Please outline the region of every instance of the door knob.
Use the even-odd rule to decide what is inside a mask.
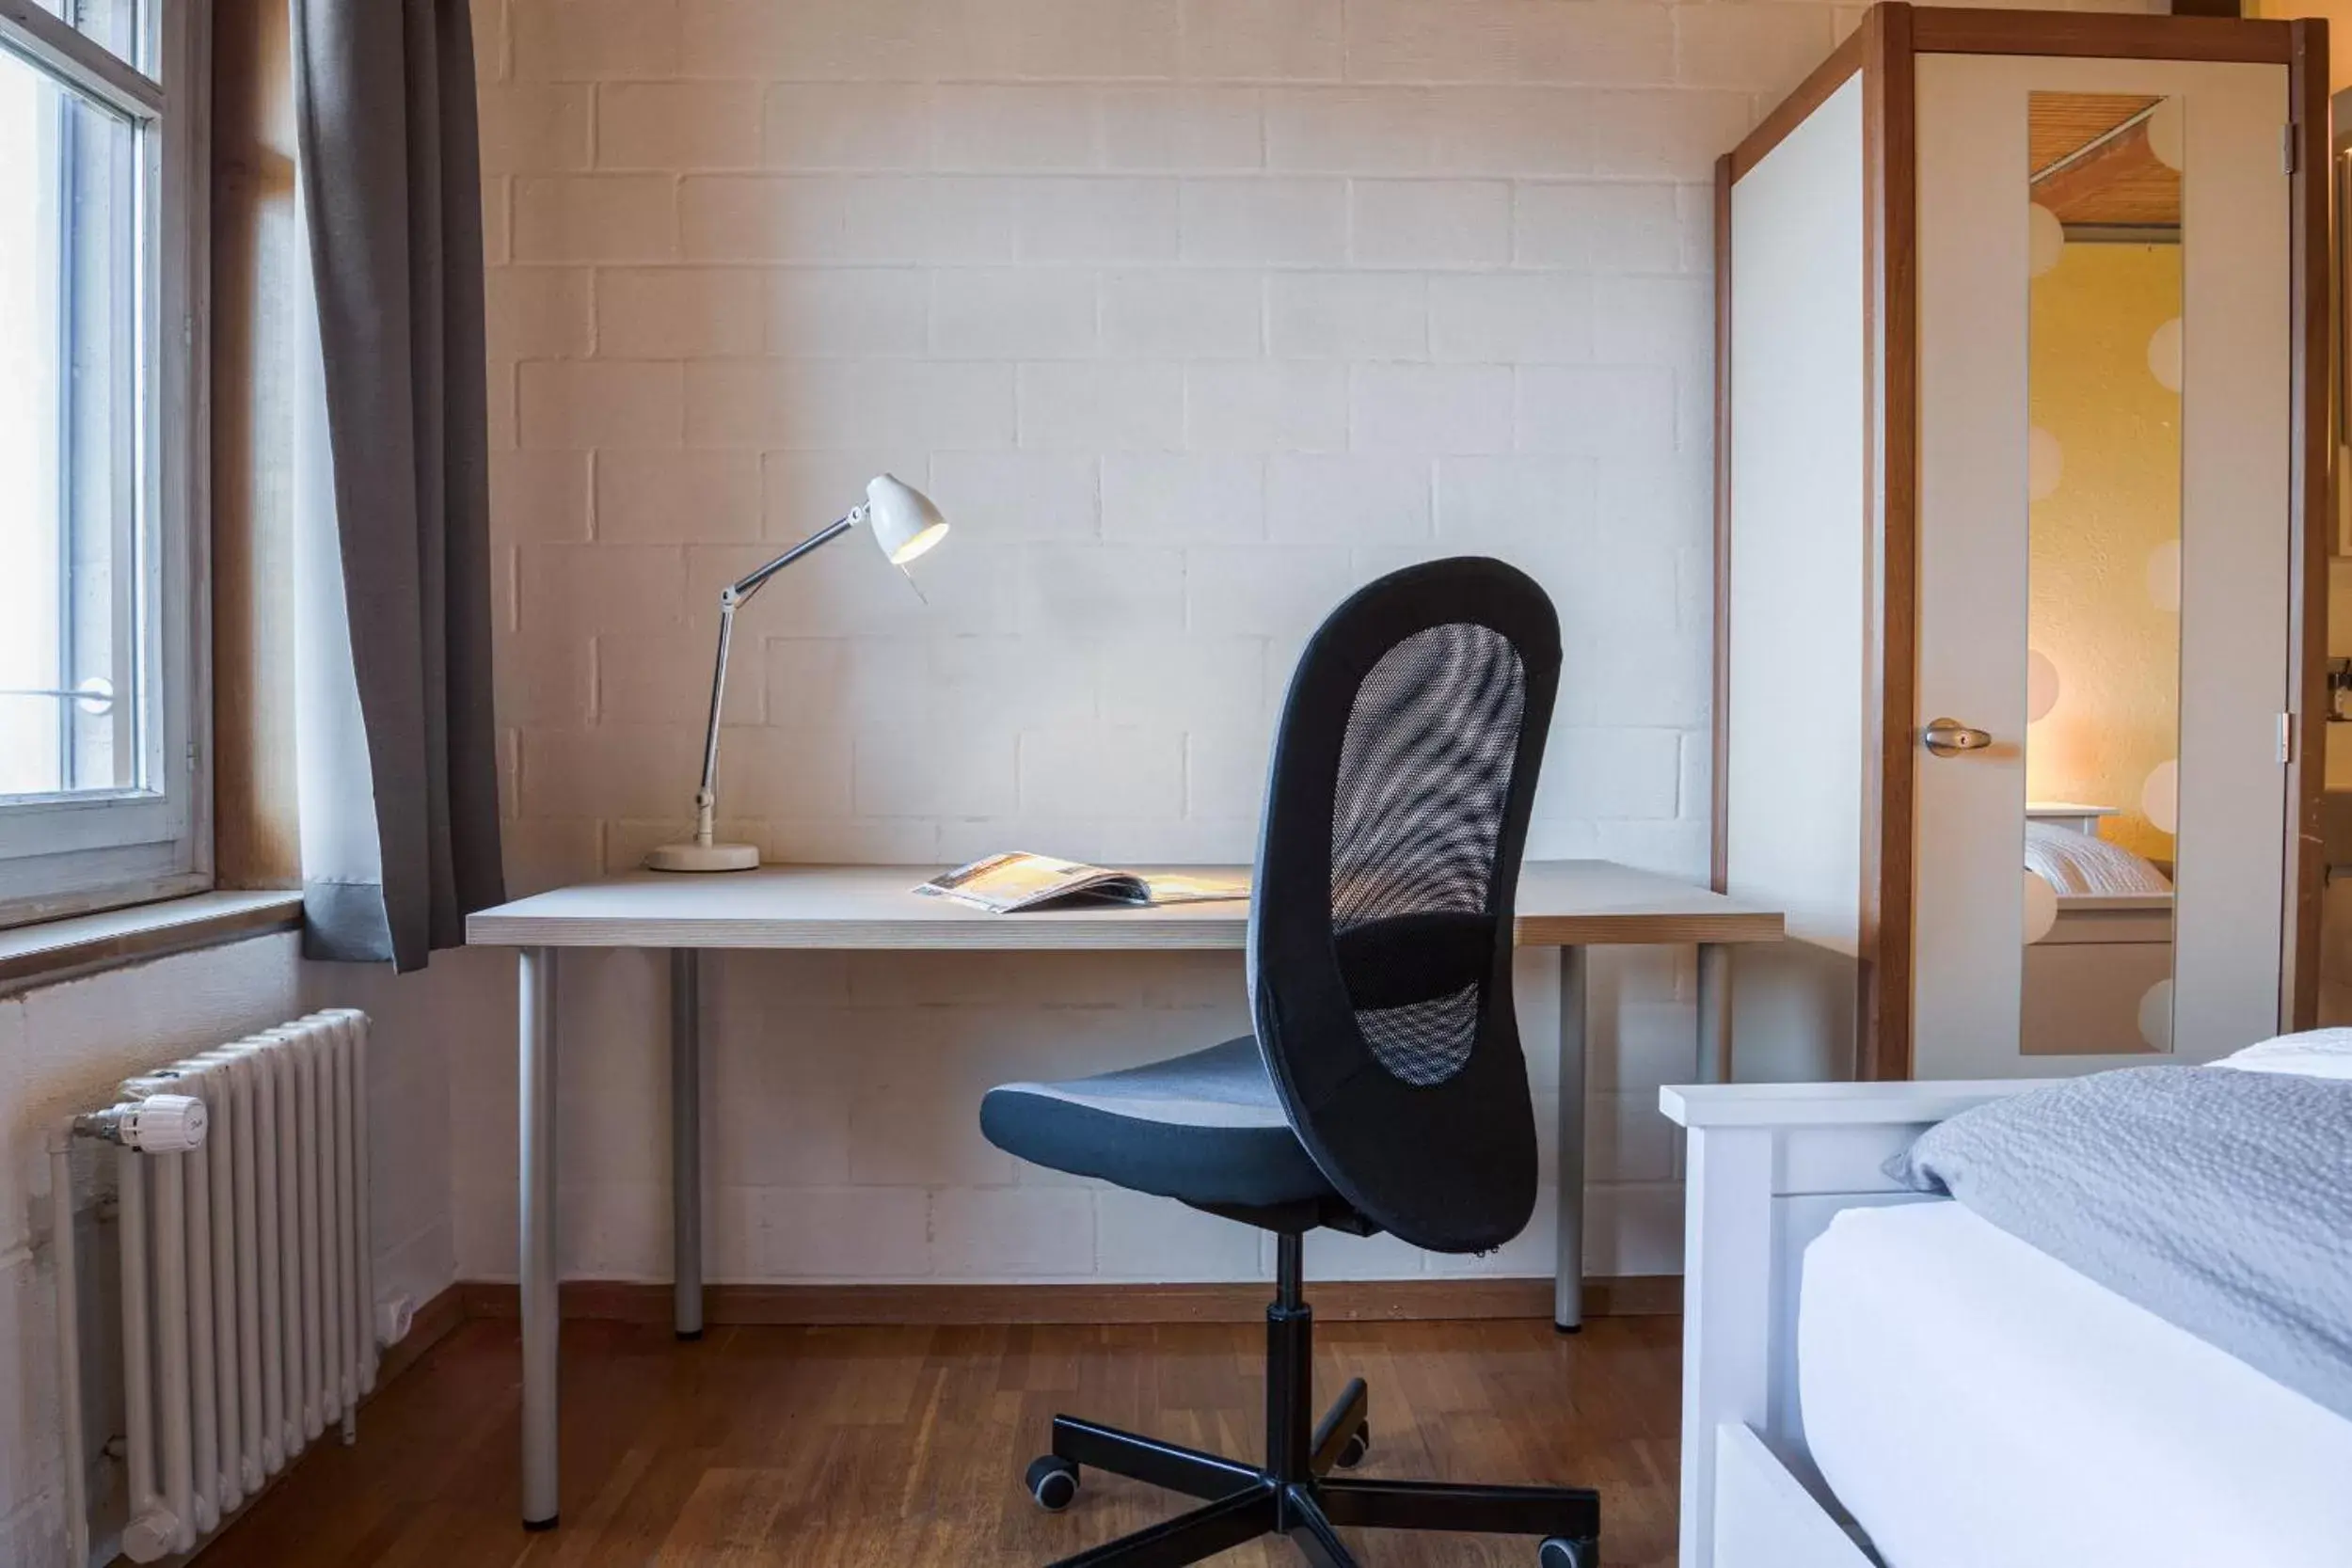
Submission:
[[[1938,756],[1949,756],[1987,749],[1993,744],[1993,737],[1987,731],[1968,726],[1949,718],[1939,718],[1931,721],[1923,731],[1922,739],[1927,751]]]

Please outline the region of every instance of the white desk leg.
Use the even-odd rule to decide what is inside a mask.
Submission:
[[[1581,1329],[1585,1189],[1586,954],[1581,947],[1564,946],[1559,951],[1560,969],[1557,1139],[1557,1244],[1554,1323],[1560,1333]]]
[[[671,1022],[675,1332],[679,1340],[700,1339],[704,1325],[702,1247],[700,1074],[701,1016],[698,950],[679,947],[671,952]]]
[[[1698,1072],[1701,1083],[1728,1083],[1733,1081],[1731,1016],[1732,997],[1731,946],[1719,943],[1699,943],[1697,949]]]
[[[550,947],[526,947],[519,951],[519,1257],[522,1357],[521,1473],[523,1524],[527,1529],[552,1528],[558,1517],[558,1430],[559,1321],[556,1233],[557,1180],[555,1085],[556,1029],[555,951]]]

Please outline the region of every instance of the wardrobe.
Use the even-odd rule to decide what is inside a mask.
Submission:
[[[2141,1062],[2207,1060],[2312,1018],[2316,1008],[2328,440],[2327,59],[2300,23],[1875,6],[1839,49],[1718,165],[1714,793],[1715,885],[1788,911],[1788,943],[1740,956],[1731,1002],[1741,1078],[1979,1078],[2068,1073]]]

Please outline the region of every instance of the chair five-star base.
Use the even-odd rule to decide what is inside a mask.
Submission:
[[[1599,1513],[1597,1495],[1591,1489],[1417,1482],[1356,1478],[1332,1472],[1351,1467],[1369,1448],[1368,1390],[1362,1379],[1352,1380],[1319,1422],[1311,1422],[1312,1314],[1301,1292],[1302,1237],[1279,1234],[1277,1296],[1267,1312],[1267,1461],[1262,1467],[1062,1415],[1053,1420],[1051,1453],[1031,1465],[1027,1484],[1040,1504],[1057,1513],[1074,1499],[1083,1469],[1096,1468],[1203,1500],[1202,1505],[1148,1528],[1059,1560],[1052,1568],[1182,1568],[1265,1535],[1286,1535],[1312,1568],[1357,1568],[1336,1527],[1541,1537],[1538,1568],[1597,1568]]]

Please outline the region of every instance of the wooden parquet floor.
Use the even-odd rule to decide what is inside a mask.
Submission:
[[[357,1447],[320,1447],[199,1557],[199,1568],[1034,1568],[1190,1506],[1141,1485],[1089,1472],[1080,1501],[1060,1516],[1039,1512],[1020,1483],[1059,1410],[1249,1459],[1260,1454],[1263,1331],[1253,1326],[715,1328],[701,1345],[677,1345],[664,1328],[596,1321],[566,1323],[562,1527],[532,1536],[516,1523],[519,1347],[512,1322],[466,1323],[362,1410]],[[1403,1478],[1594,1485],[1603,1493],[1603,1560],[1613,1568],[1663,1568],[1674,1557],[1679,1321],[1633,1317],[1595,1320],[1580,1337],[1560,1338],[1542,1322],[1318,1324],[1317,1402],[1354,1374],[1370,1380],[1374,1449],[1361,1473]],[[1534,1542],[1350,1531],[1363,1568],[1533,1568]],[[1227,1553],[1219,1568],[1289,1568],[1300,1560],[1277,1540]]]

